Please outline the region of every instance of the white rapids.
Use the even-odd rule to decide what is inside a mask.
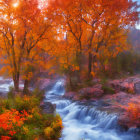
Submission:
[[[59,140],[140,140],[140,136],[135,133],[131,130],[127,132],[121,132],[120,128],[117,124],[117,115],[115,114],[108,114],[107,112],[103,112],[96,109],[96,107],[91,106],[83,105],[77,102],[73,102],[69,100],[65,99],[64,99],[60,96],[64,95],[65,91],[64,86],[64,81],[62,80],[58,80],[53,87],[53,88],[48,91],[47,91],[45,100],[50,102],[54,104],[56,104],[57,110],[56,108],[57,113],[59,113],[62,118],[64,127],[62,134],[62,138]]]

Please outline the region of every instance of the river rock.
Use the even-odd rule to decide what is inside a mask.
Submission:
[[[43,112],[49,114],[54,114],[56,109],[56,105],[49,102],[42,102],[40,106],[43,108]]]
[[[130,77],[125,79],[114,80],[109,82],[109,83],[113,89],[114,88],[116,91],[117,92],[122,91],[131,93],[140,94],[140,78],[135,76],[134,77]]]
[[[101,85],[95,85],[95,86],[81,89],[78,93],[80,96],[87,96],[91,98],[93,97],[97,98],[103,96],[104,93],[102,89]]]
[[[62,97],[69,99],[74,99],[74,97],[78,94],[75,92],[66,92],[64,96]]]

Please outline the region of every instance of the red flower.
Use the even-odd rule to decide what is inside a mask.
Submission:
[[[1,136],[1,140],[11,140],[11,137],[7,136]]]

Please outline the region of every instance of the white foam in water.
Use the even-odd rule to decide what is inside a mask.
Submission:
[[[56,83],[52,89],[53,90],[48,91],[47,94],[51,95],[51,94],[64,95],[65,91],[64,86],[64,80],[62,80],[64,79],[60,80],[57,82]]]
[[[61,80],[57,82],[56,83],[52,89],[46,94],[46,99],[54,104],[56,104],[57,108],[57,112],[61,115],[63,122],[64,128],[62,134],[62,138],[59,140],[140,140],[140,136],[136,135],[137,134],[133,135],[132,133],[128,132],[120,132],[117,126],[117,117],[114,113],[110,115],[105,112],[103,112],[96,110],[96,108],[87,107],[89,106],[79,105],[78,103],[63,99],[57,97],[63,95],[65,90],[63,89],[62,91],[64,81],[62,80]]]

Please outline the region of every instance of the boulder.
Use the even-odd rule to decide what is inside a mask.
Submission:
[[[113,89],[114,88],[116,91],[117,92],[122,91],[130,93],[133,93],[140,94],[140,78],[138,77],[130,77],[126,79],[114,80],[109,82],[109,83]]]
[[[85,96],[86,98],[86,96],[90,98],[94,97],[97,98],[102,97],[104,93],[102,89],[101,85],[95,85],[95,86],[81,89],[78,93],[80,97],[81,96]]]
[[[49,102],[42,102],[40,106],[43,108],[43,112],[49,114],[54,114],[56,109],[56,105]]]
[[[66,92],[63,97],[69,99],[74,99],[77,94],[76,92]]]

